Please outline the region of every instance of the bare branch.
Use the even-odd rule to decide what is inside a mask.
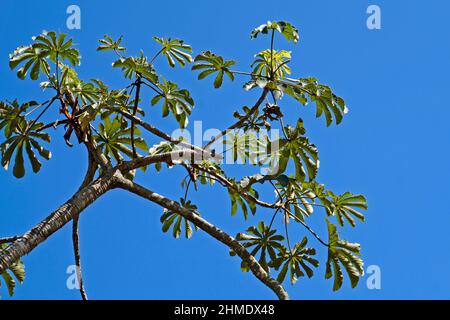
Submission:
[[[127,179],[119,179],[119,185],[120,187],[168,209],[178,213],[190,221],[199,228],[227,246],[235,252],[243,261],[247,263],[253,274],[276,294],[280,300],[286,300],[290,298],[284,288],[264,270],[258,262],[237,240],[199,216],[184,208],[178,203],[143,187]]]
[[[15,241],[21,237],[19,236],[14,236],[10,237],[4,237],[0,238],[0,244],[11,243]]]
[[[80,293],[83,300],[88,300],[87,294],[84,285],[84,281],[82,273],[81,261],[81,257],[79,245],[79,219],[80,217],[78,213],[73,219],[72,226],[72,242],[73,246],[76,269],[79,286]],[[98,165],[95,161],[92,155],[88,152],[88,168],[84,179],[79,189],[80,190],[86,187],[93,181]]]
[[[203,153],[196,150],[184,149],[175,151],[159,154],[143,156],[129,161],[125,161],[119,164],[118,167],[122,172],[128,171],[144,167],[150,164],[159,163],[163,162],[172,165],[177,163],[182,164],[186,160],[193,162],[197,159],[195,159],[196,154],[199,157],[203,156]]]
[[[179,139],[175,139],[166,133],[146,122],[135,115],[133,115],[126,111],[118,108],[110,108],[110,110],[119,113],[129,120],[140,126],[149,132],[165,140],[181,147],[197,151],[203,153],[205,158],[213,158],[218,161],[222,160],[223,157],[220,155],[212,155],[210,151],[202,149],[201,147],[194,145]]]
[[[84,286],[84,282],[81,267],[81,258],[79,246],[79,215],[78,215],[73,218],[72,227],[72,241],[74,252],[74,256],[75,260],[76,270],[80,293],[83,300],[88,300],[88,297]]]
[[[109,110],[122,114],[124,117],[138,125],[139,125],[151,133],[167,141],[177,144],[181,142],[181,140],[175,139],[166,133],[151,125],[141,119],[135,115],[131,114],[128,112],[119,108],[109,108]]]

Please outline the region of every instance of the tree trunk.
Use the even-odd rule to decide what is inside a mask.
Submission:
[[[80,190],[69,200],[52,213],[45,219],[11,244],[6,248],[0,252],[0,274],[2,273],[21,257],[29,253],[41,243],[80,213],[102,195],[108,191],[115,187],[115,177],[113,172],[109,172],[104,175],[93,182],[86,187]]]

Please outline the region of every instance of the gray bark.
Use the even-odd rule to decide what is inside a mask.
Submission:
[[[201,217],[184,208],[176,202],[156,193],[126,179],[121,179],[117,182],[120,187],[155,203],[163,207],[178,213],[190,221],[199,228],[207,233],[233,250],[243,261],[247,263],[253,274],[276,294],[280,300],[288,300],[289,298],[288,294],[279,282],[274,279],[265,271],[254,257],[235,239],[223,231],[213,225]]]

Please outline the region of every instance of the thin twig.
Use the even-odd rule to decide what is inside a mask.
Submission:
[[[27,129],[25,133],[26,135],[29,131],[34,125],[42,116],[49,108],[57,98],[56,96],[51,99],[50,100],[48,104],[35,119],[31,122],[31,124]]]
[[[252,114],[256,112],[266,97],[268,93],[269,90],[266,88],[264,88],[262,93],[258,100],[257,101],[247,114],[244,116],[238,121],[223,131],[208,142],[203,148],[206,149],[219,139],[224,136],[227,132],[241,126]]]
[[[81,258],[79,246],[79,215],[77,215],[77,216],[73,218],[72,225],[72,240],[76,267],[76,271],[80,293],[83,300],[88,300],[88,297],[85,289],[84,284],[81,268]]]
[[[136,116],[137,111],[139,102],[140,94],[141,83],[142,83],[140,76],[138,76],[136,82],[136,91],[134,104],[133,111],[133,116]],[[132,119],[131,126],[131,144],[132,148],[133,158],[137,158],[137,154],[135,144],[135,139],[134,135],[135,129],[135,124],[133,120]]]
[[[285,229],[286,239],[289,251],[290,251],[291,254],[292,252],[292,250],[289,237],[288,225],[289,221],[289,216],[285,214],[284,216],[285,218]]]
[[[67,119],[63,119],[61,120],[57,120],[46,125],[42,127],[35,131],[40,132],[49,128],[53,128],[52,127],[56,129],[56,127],[62,124],[66,124],[70,121]]]
[[[273,61],[273,57],[274,41],[275,29],[272,29],[271,40],[271,59],[270,63],[271,75],[271,79],[274,79]]]
[[[291,217],[298,222],[299,222],[320,242],[324,245],[328,247],[329,247],[329,244],[323,241],[307,224],[296,216],[297,215],[292,214],[292,213],[287,207],[286,209],[286,204],[282,204],[281,207],[286,212],[288,213],[290,217]],[[280,198],[281,196],[281,194],[272,181],[269,180],[271,184],[274,188],[279,196]]]
[[[0,244],[11,243],[21,238],[21,236],[13,236],[11,237],[4,237],[0,238]]]
[[[27,113],[26,112],[25,117],[27,117],[33,113],[38,109],[50,102],[52,99],[52,98],[36,106],[31,110]]]
[[[303,225],[318,241],[325,246],[329,247],[329,244],[324,241],[319,237],[315,231],[310,228],[307,224],[295,215],[288,209],[284,207],[284,211],[285,209],[289,214],[289,216],[293,218],[295,220]]]
[[[150,88],[155,92],[160,95],[162,95],[162,92],[153,85],[151,85],[148,83],[144,81],[142,81],[142,85],[143,84]]]
[[[150,62],[148,63],[153,64],[154,60],[161,54],[164,48],[161,48],[150,61]]]

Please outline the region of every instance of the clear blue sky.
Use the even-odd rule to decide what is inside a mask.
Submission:
[[[110,68],[113,56],[94,52],[98,41],[105,33],[116,37],[123,34],[125,45],[135,54],[142,48],[150,55],[157,48],[151,39],[152,35],[180,37],[193,46],[195,52],[210,49],[226,57],[239,61],[238,69],[247,70],[254,54],[267,46],[267,39],[250,40],[249,33],[251,29],[270,19],[288,20],[300,29],[300,43],[294,47],[279,39],[278,45],[293,51],[292,69],[295,76],[316,76],[323,83],[330,84],[347,102],[350,112],[340,126],[325,127],[323,121],[314,119],[312,108],[301,108],[289,101],[284,107],[292,119],[301,113],[312,140],[319,147],[321,163],[319,180],[337,192],[349,191],[366,194],[369,202],[366,223],[342,233],[346,239],[361,242],[366,265],[380,265],[382,273],[382,290],[367,290],[365,277],[357,289],[350,289],[347,279],[341,291],[332,293],[332,282],[324,280],[323,262],[313,280],[301,279],[296,286],[285,285],[294,299],[335,299],[450,298],[450,236],[448,232],[450,212],[445,200],[449,198],[450,164],[450,137],[448,92],[450,67],[450,48],[448,20],[450,5],[447,1],[285,1],[272,5],[273,1],[170,1],[137,1],[132,2],[114,1],[22,1],[18,3],[4,1],[0,6],[0,99],[37,99],[43,101],[45,96],[34,81],[19,81],[8,67],[8,55],[16,46],[29,43],[31,37],[45,29],[69,32],[78,44],[83,56],[79,73],[84,78],[99,77],[114,88],[125,85],[118,71]],[[87,290],[92,299],[241,298],[272,299],[275,295],[250,275],[240,271],[238,258],[229,258],[227,248],[201,233],[195,234],[191,240],[176,240],[160,231],[160,208],[121,191],[113,191],[102,198],[83,213],[81,221],[81,246]],[[39,175],[29,174],[22,180],[15,179],[10,172],[0,170],[0,236],[23,233],[71,196],[81,182],[80,172],[85,170],[85,151],[80,145],[68,150],[60,135],[54,135],[51,161],[45,163]],[[79,292],[66,289],[66,267],[73,263],[70,236],[71,227],[67,226],[24,259],[28,271],[25,284],[17,288],[15,299],[37,298],[79,299]],[[225,85],[222,90],[211,90],[211,81],[197,81],[193,72],[177,69],[173,74],[161,63],[159,71],[190,90],[197,103],[191,120],[203,120],[203,127],[223,127],[231,123],[233,110],[254,100],[254,94],[245,93],[241,88],[244,78]],[[219,189],[204,189],[192,198],[198,203],[203,216],[233,234],[257,222],[258,218],[246,222],[240,217],[230,218],[228,195]],[[180,170],[140,178],[141,182],[173,198],[181,197]],[[366,8],[371,4],[380,5],[382,12],[382,29],[373,31],[366,29]],[[79,4],[82,15],[82,30],[66,30],[66,9],[69,4]],[[164,120],[161,125],[168,130],[174,126],[173,120]],[[295,237],[303,237],[304,229],[292,230]],[[155,118],[160,112],[159,108],[148,113]],[[317,223],[317,230],[323,235],[326,230]],[[324,262],[325,250],[320,250],[320,260]],[[245,172],[232,168],[237,175]],[[311,237],[310,243],[319,246]]]

